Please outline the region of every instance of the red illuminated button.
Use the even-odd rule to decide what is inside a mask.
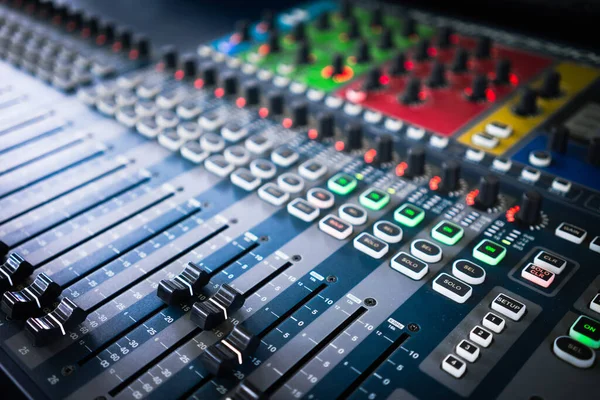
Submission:
[[[530,263],[521,271],[521,276],[525,279],[539,286],[546,288],[551,285],[555,278],[555,274],[549,271],[534,264]]]

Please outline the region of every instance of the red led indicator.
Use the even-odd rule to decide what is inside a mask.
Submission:
[[[131,49],[129,53],[129,59],[134,60],[136,60],[139,56],[139,51],[136,49]]]
[[[224,96],[224,92],[225,93],[223,88],[216,88],[214,92],[214,95],[218,98],[220,98]]]
[[[345,143],[342,141],[337,141],[334,146],[337,151],[343,151],[345,147]]]
[[[308,138],[312,140],[316,140],[318,137],[318,131],[315,129],[313,128],[308,130]]]
[[[268,45],[264,44],[259,47],[258,52],[261,56],[265,56],[265,55],[269,54],[270,49]]]
[[[411,61],[406,61],[404,65],[405,69],[409,71],[413,69],[414,67],[414,63]]]
[[[266,118],[269,114],[269,110],[267,108],[263,107],[259,109],[258,113],[261,118]]]
[[[370,149],[365,153],[364,157],[364,161],[368,164],[372,163],[374,161],[377,154],[376,150],[374,149]]]
[[[506,211],[506,217],[507,221],[513,223],[516,219],[516,215],[520,209],[520,206],[516,206],[512,207]]]
[[[100,46],[105,44],[106,40],[106,36],[103,34],[99,35],[98,35],[96,39],[96,44]]]
[[[238,108],[243,108],[246,104],[246,99],[242,97],[238,97],[240,98],[237,98],[235,103]]]
[[[119,42],[115,42],[114,44],[113,42],[112,48],[113,52],[117,52],[121,51],[122,47],[122,44]]]
[[[429,188],[433,191],[437,191],[441,182],[441,178],[439,176],[435,176],[433,177],[432,177],[429,183]]]
[[[431,47],[429,48],[428,48],[427,52],[430,57],[434,57],[437,56],[438,52],[436,48],[435,47]]]
[[[177,70],[174,74],[175,79],[178,80],[182,80],[184,78],[185,74],[183,70]]]
[[[404,176],[405,172],[408,167],[408,164],[405,162],[401,162],[396,166],[395,171],[396,175],[401,177]]]
[[[200,89],[204,86],[204,82],[203,80],[199,78],[194,81],[194,86],[196,89]]]
[[[488,88],[485,92],[486,98],[489,102],[494,102],[496,99],[496,94],[492,89]]]
[[[380,84],[385,85],[387,85],[390,81],[390,80],[389,76],[385,75],[382,75],[379,79]]]
[[[516,86],[519,84],[519,80],[517,76],[516,75],[511,73],[509,76],[509,83],[510,81],[511,85]]]
[[[479,193],[479,191],[480,190],[476,189],[467,194],[466,198],[465,202],[466,200],[467,205],[472,206],[475,204],[475,200],[477,197]]]
[[[288,129],[292,127],[293,123],[292,119],[288,118],[284,118],[282,121],[282,124],[284,128]]]

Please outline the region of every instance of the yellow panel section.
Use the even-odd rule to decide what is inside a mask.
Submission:
[[[569,63],[562,63],[554,67],[562,76],[561,85],[564,95],[559,98],[547,100],[539,98],[538,105],[541,109],[541,113],[537,115],[528,117],[522,117],[514,114],[512,110],[521,97],[517,94],[510,99],[500,108],[491,114],[460,136],[458,141],[473,148],[480,149],[495,155],[503,154],[515,145],[523,138],[552,114],[568,102],[583,89],[600,76],[600,70],[590,67]],[[493,149],[482,148],[471,143],[472,134],[483,132],[486,125],[495,121],[504,123],[513,127],[513,134],[508,139],[500,139],[499,145]],[[541,86],[542,80],[541,78],[530,85],[535,88]]]

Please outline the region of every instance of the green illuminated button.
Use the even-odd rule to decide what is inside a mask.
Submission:
[[[346,195],[352,192],[357,186],[357,180],[351,176],[345,173],[341,173],[336,175],[329,179],[327,185],[330,190],[340,195]]]
[[[586,316],[580,316],[570,328],[569,335],[581,343],[593,349],[600,349],[600,322],[592,319]]]
[[[386,193],[382,191],[377,189],[371,188],[361,194],[359,200],[362,205],[368,208],[376,211],[381,209],[388,204],[390,200],[390,196]]]
[[[409,227],[413,227],[417,225],[422,222],[425,216],[425,212],[421,209],[413,205],[409,204],[405,204],[400,207],[394,212],[394,219],[398,222],[404,225]]]
[[[431,235],[434,239],[442,243],[450,246],[454,245],[462,238],[464,234],[464,230],[458,226],[454,224],[447,221],[442,221],[433,228]]]
[[[487,264],[492,265],[496,265],[505,257],[506,253],[506,248],[490,240],[484,239],[473,249],[473,257]]]

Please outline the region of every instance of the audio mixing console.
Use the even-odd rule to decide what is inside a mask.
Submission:
[[[148,37],[59,3],[36,0],[4,1],[0,12],[0,365],[26,395],[34,399],[463,399],[592,399],[600,396],[600,196],[600,55],[393,5],[354,1],[317,1],[280,13],[265,12],[260,22],[240,21],[233,33],[198,45],[197,52],[181,54],[175,46],[153,48]]]

